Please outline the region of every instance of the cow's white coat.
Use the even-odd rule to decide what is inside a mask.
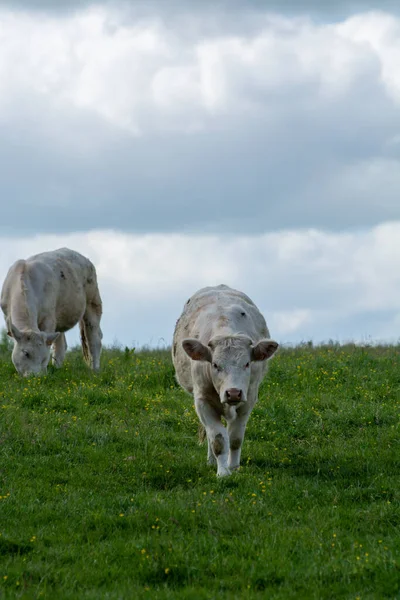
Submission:
[[[65,248],[43,253],[15,262],[10,268],[3,284],[1,295],[1,305],[6,321],[8,334],[14,341],[12,360],[18,372],[24,376],[46,372],[50,356],[50,349],[53,344],[53,361],[56,366],[61,366],[65,356],[67,346],[64,332],[72,328],[79,322],[84,358],[93,369],[98,370],[100,365],[101,344],[102,334],[100,327],[102,304],[98,288],[95,266],[89,260],[75,251]]]
[[[269,338],[269,332],[264,318],[251,299],[242,292],[221,285],[201,289],[188,300],[176,325],[173,339],[172,356],[178,382],[186,390],[193,395],[196,411],[205,429],[208,443],[208,463],[217,465],[217,476],[227,476],[240,465],[241,448],[248,419],[257,400],[259,387],[267,368],[267,361],[276,351],[278,344]],[[226,418],[227,428],[221,423],[221,417]]]

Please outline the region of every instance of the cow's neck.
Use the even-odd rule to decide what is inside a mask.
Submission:
[[[30,329],[28,330],[39,331],[38,324],[36,303],[31,288],[30,283],[25,271],[23,271],[18,279],[12,298],[11,311],[11,318],[13,323],[18,329],[23,330]]]

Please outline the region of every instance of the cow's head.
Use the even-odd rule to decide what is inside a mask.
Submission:
[[[52,344],[58,337],[60,333],[55,333],[35,332],[31,330],[20,331],[8,318],[7,323],[8,335],[14,339],[14,346],[12,354],[12,361],[19,374],[25,377],[31,375],[46,374],[47,368],[50,358],[50,348]]]
[[[209,362],[213,384],[220,397],[221,403],[226,403],[234,405],[247,401],[247,395],[250,382],[251,366],[251,361],[263,361],[269,359],[274,354],[278,347],[278,343],[270,339],[263,339],[254,345],[251,339],[243,334],[233,336],[215,336],[206,346],[196,339],[185,339],[182,343],[183,348],[192,360]]]

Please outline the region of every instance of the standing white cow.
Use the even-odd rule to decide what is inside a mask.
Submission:
[[[217,464],[217,476],[226,476],[240,466],[241,448],[248,419],[257,400],[259,387],[267,368],[267,361],[277,350],[278,344],[269,338],[269,332],[264,318],[250,298],[243,293],[224,285],[202,288],[188,300],[176,325],[173,339],[172,356],[178,382],[183,388],[194,396],[195,408],[207,434],[209,464]],[[227,429],[222,425],[221,416],[226,419]]]
[[[1,294],[1,305],[6,321],[8,335],[14,339],[12,361],[19,374],[26,376],[33,374],[45,373],[50,359],[50,349],[53,344],[53,363],[57,366],[61,366],[65,356],[67,345],[64,332],[72,328],[79,322],[83,354],[86,361],[94,370],[98,370],[100,365],[101,344],[102,334],[100,327],[102,304],[98,288],[95,266],[88,259],[73,250],[62,248],[57,250],[36,255],[24,260],[19,260],[11,266],[4,282]]]

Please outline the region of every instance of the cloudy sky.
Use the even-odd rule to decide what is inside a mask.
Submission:
[[[273,337],[282,343],[329,340],[396,341],[400,338],[400,14],[399,2],[359,0],[330,3],[313,0],[174,0],[119,1],[53,0],[0,0],[0,171],[1,177],[0,276],[2,281],[12,261],[43,251],[67,245],[89,256],[96,265],[104,307],[103,327],[105,344],[168,345],[184,302],[197,288],[224,282],[248,293],[265,315]],[[68,336],[71,344],[79,339],[75,331]]]

